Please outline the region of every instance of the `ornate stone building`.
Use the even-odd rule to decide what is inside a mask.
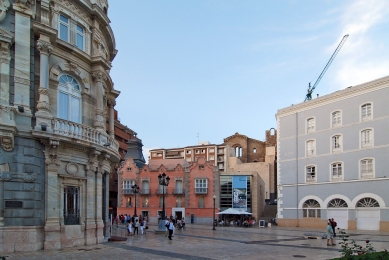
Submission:
[[[113,164],[119,163],[118,143],[114,138],[114,119],[111,115],[107,130],[105,122],[106,111],[113,115],[115,100],[120,92],[115,90],[109,74],[112,61],[117,53],[114,37],[107,14],[108,8],[108,0],[42,0],[38,1],[26,0],[1,0],[0,5],[0,70],[0,142],[0,252],[29,251],[44,249],[60,249],[74,246],[96,244],[104,241],[105,227],[108,223],[108,179]]]

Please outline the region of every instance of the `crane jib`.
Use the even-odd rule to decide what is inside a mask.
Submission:
[[[344,35],[341,41],[332,55],[330,59],[327,63],[323,70],[316,81],[312,87],[311,86],[309,82],[308,92],[304,101],[309,100],[311,100],[312,96],[312,94],[314,90],[322,78],[333,61],[343,45],[349,36],[347,33],[346,35]]]

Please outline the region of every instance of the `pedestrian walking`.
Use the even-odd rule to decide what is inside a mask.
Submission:
[[[134,235],[136,231],[137,236],[139,234],[138,230],[139,224],[139,220],[137,219],[135,220],[134,229]]]
[[[328,221],[326,230],[327,240],[327,246],[335,246],[334,240],[333,237],[333,231],[332,226],[330,221]]]
[[[168,227],[169,237],[168,235],[169,240],[172,240],[173,230],[174,227],[172,219],[169,219],[169,229]]]
[[[132,237],[133,233],[133,229],[132,231],[133,227],[133,224],[131,220],[131,218],[128,222],[128,227],[127,225],[128,233],[129,237],[131,235]]]
[[[335,222],[335,221],[332,217],[331,221],[331,225],[333,230],[333,236],[336,237],[336,231],[335,231],[337,226],[337,222]]]

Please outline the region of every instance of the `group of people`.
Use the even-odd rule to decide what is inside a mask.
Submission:
[[[327,242],[327,246],[335,246],[336,244],[334,242],[334,237],[336,237],[336,234],[335,229],[337,226],[337,224],[333,218],[332,219],[328,219],[327,228],[326,227]]]
[[[141,235],[146,234],[146,230],[148,229],[147,222],[148,221],[147,216],[141,216],[138,218],[130,218],[129,222],[127,222],[128,235],[135,235],[135,232],[138,236],[139,232],[139,228],[140,230]]]
[[[253,227],[256,223],[255,217],[247,217],[242,220],[238,218],[239,219],[230,218],[225,220],[219,219],[220,220],[215,219],[215,226],[221,226],[221,227],[225,226],[236,227],[234,226],[241,227]]]

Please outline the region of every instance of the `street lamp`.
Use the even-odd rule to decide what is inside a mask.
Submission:
[[[162,186],[163,186],[163,199],[162,210],[162,214],[161,219],[164,220],[165,220],[165,191],[165,187],[169,185],[170,178],[168,175],[167,178],[165,173],[163,173],[158,175],[159,184]]]
[[[135,183],[133,186],[132,184],[132,188],[135,195],[135,203],[134,214],[134,218],[137,217],[136,206],[136,194],[139,193],[139,185],[138,187]]]
[[[212,219],[213,223],[213,229],[211,230],[216,230],[215,227],[215,205],[216,195],[213,195],[213,215]]]
[[[158,181],[159,185],[163,186],[163,197],[162,210],[161,219],[158,224],[158,229],[154,232],[161,234],[165,234],[166,230],[165,223],[166,222],[162,220],[165,220],[165,187],[169,185],[170,177],[166,176],[166,174],[164,173],[158,175]]]

